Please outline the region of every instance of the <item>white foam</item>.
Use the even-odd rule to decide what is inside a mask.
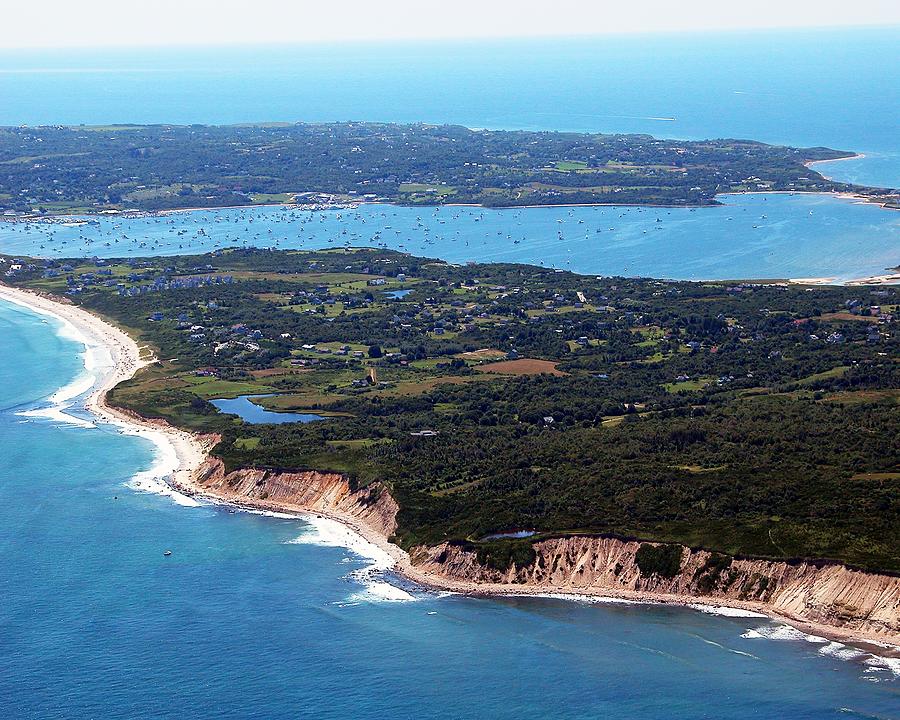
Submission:
[[[758,618],[767,618],[766,614],[739,608],[724,606],[717,606],[702,604],[697,604],[690,604],[689,607],[700,612],[727,617]]]
[[[141,428],[125,423],[113,423],[120,428],[123,434],[145,438],[155,445],[155,454],[153,464],[146,470],[137,473],[124,485],[134,491],[151,493],[169,497],[179,505],[194,507],[201,504],[198,500],[176,491],[165,481],[175,473],[179,466],[179,460],[174,446],[162,432]]]
[[[861,661],[865,664],[867,673],[878,672],[889,672],[900,677],[900,658],[879,656],[858,648],[835,641],[830,641],[826,638],[805,633],[788,625],[777,624],[770,626],[763,626],[748,630],[740,636],[747,639],[764,639],[784,641],[806,642],[821,646],[816,650],[820,655],[846,661]],[[896,649],[896,647],[882,643],[872,643],[888,649]]]
[[[112,367],[114,362],[108,349],[101,344],[94,342],[69,321],[41,308],[33,308],[29,305],[19,303],[28,309],[51,318],[55,321],[56,334],[61,338],[81,344],[83,348],[81,355],[84,370],[68,384],[60,388],[47,398],[50,406],[20,412],[16,415],[32,418],[41,418],[55,422],[87,428],[95,428],[95,423],[67,412],[74,406],[76,399],[87,394],[97,384],[102,372]]]
[[[41,307],[34,307],[15,298],[8,298],[13,302],[55,321],[57,335],[62,338],[83,345],[81,356],[84,371],[69,383],[57,390],[47,399],[51,406],[19,412],[20,417],[39,418],[86,428],[97,428],[96,423],[70,413],[77,401],[85,396],[101,382],[102,378],[115,369],[116,358],[109,347],[92,336],[83,332],[67,319]],[[123,434],[145,438],[155,445],[155,456],[152,466],[147,470],[136,473],[125,485],[131,489],[170,497],[180,505],[197,506],[199,502],[172,489],[165,480],[178,469],[179,463],[174,446],[162,432],[138,427],[128,423],[113,420],[108,423],[119,428]]]
[[[900,678],[900,658],[894,657],[885,657],[872,655],[863,661],[867,666],[867,672],[889,672]]]
[[[355,604],[360,601],[373,602],[407,602],[419,599],[402,588],[387,581],[384,574],[393,567],[394,560],[387,552],[344,525],[328,518],[311,515],[303,518],[309,526],[302,534],[286,542],[290,544],[305,544],[332,547],[341,547],[349,550],[355,555],[369,562],[366,567],[353,570],[347,577],[363,585],[363,591],[351,595],[349,604]]]
[[[826,638],[805,633],[791,626],[783,624],[775,624],[768,626],[762,626],[746,632],[741,635],[745,638],[762,638],[771,640],[788,641],[804,641],[817,644],[823,644],[829,642]]]
[[[67,412],[70,406],[66,405],[54,405],[54,406],[18,412],[16,415],[29,418],[39,418],[63,424],[72,425],[85,428],[92,428],[96,427],[95,423]]]
[[[634,605],[651,605],[660,604],[650,601],[636,600],[604,596],[597,596],[575,593],[503,593],[502,596],[507,597],[531,597],[579,602],[589,604],[611,604]]]
[[[832,641],[827,643],[818,649],[819,654],[836,658],[842,660],[856,660],[867,656],[869,654],[856,648],[850,647],[841,643]]]

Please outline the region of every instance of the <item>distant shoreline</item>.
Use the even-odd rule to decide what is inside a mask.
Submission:
[[[867,156],[863,153],[853,153],[855,154],[839,158],[823,160],[814,160],[804,163],[805,166],[812,169],[814,165],[826,163],[842,162],[844,161],[864,159]],[[828,180],[833,180],[833,179],[821,173],[818,173]]]
[[[39,213],[16,215],[0,215],[0,221],[13,222],[36,222],[67,218],[111,219],[135,217],[162,217],[177,213],[208,212],[227,210],[250,210],[261,208],[301,209],[308,212],[340,211],[363,205],[384,205],[402,208],[432,209],[447,208],[478,208],[491,211],[506,211],[528,209],[596,207],[617,207],[659,209],[694,209],[724,207],[724,203],[718,202],[719,197],[750,195],[818,195],[858,201],[862,203],[875,205],[887,210],[900,210],[885,202],[859,193],[839,191],[783,190],[748,190],[744,191],[724,191],[716,194],[710,203],[639,203],[617,202],[526,204],[516,205],[491,206],[475,203],[451,203],[415,204],[403,203],[385,198],[351,199],[343,203],[336,202],[330,207],[323,203],[320,209],[301,208],[306,203],[288,202],[254,203],[239,205],[198,206],[147,210],[136,208],[120,210],[100,210],[77,213],[62,211],[58,213]],[[812,161],[807,164],[844,161],[866,156],[857,155],[833,160]]]

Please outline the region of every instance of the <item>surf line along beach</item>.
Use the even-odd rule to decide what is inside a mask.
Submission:
[[[89,391],[83,407],[100,421],[120,428],[123,433],[145,437],[157,447],[157,462],[152,470],[142,474],[146,479],[141,482],[161,482],[167,476],[184,483],[208,455],[206,445],[192,434],[178,430],[163,422],[156,422],[127,413],[110,406],[105,402],[107,392],[121,382],[131,378],[139,369],[156,361],[148,351],[143,351],[128,334],[97,316],[61,299],[0,284],[0,298],[61,322],[68,336],[84,345],[85,370],[91,377],[83,382],[77,380],[69,390],[64,389],[49,397],[52,407],[29,412],[32,417],[42,415],[85,425],[92,424],[67,413],[76,398]]]
[[[433,564],[414,564],[408,553],[388,540],[388,535],[358,516],[331,505],[326,506],[245,498],[236,492],[218,492],[202,484],[198,476],[215,461],[209,458],[209,451],[218,438],[199,436],[174,428],[163,421],[153,421],[109,406],[104,400],[109,390],[155,360],[149,349],[140,347],[128,334],[97,316],[62,299],[0,284],[0,298],[53,318],[64,325],[69,335],[85,345],[85,367],[94,375],[90,389],[79,382],[68,392],[50,397],[53,408],[35,413],[59,418],[83,392],[90,392],[83,406],[101,422],[116,426],[126,433],[145,437],[157,446],[159,459],[153,469],[143,474],[147,483],[158,482],[179,502],[190,503],[196,497],[249,510],[283,513],[303,518],[318,517],[336,521],[379,551],[378,571],[390,570],[425,588],[482,596],[526,595],[595,601],[612,600],[642,603],[680,605],[707,612],[752,617],[768,617],[795,627],[807,635],[858,644],[871,653],[892,658],[891,667],[900,657],[900,647],[894,646],[897,638],[798,619],[780,614],[764,602],[702,597],[688,594],[673,594],[614,588],[581,588],[564,585],[522,585],[510,583],[475,582],[452,577],[435,570]]]

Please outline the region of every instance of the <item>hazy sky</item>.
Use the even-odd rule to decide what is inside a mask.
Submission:
[[[23,1],[5,3],[0,31],[0,48],[123,45],[212,44],[280,42],[321,42],[423,38],[508,37],[754,28],[871,25],[900,25],[900,0],[672,0],[444,0],[159,0],[138,3],[125,0],[55,0],[49,2]]]

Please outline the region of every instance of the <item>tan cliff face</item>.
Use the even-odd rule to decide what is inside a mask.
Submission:
[[[577,536],[535,542],[536,560],[532,565],[500,572],[480,564],[474,552],[449,544],[431,548],[416,548],[412,562],[422,571],[483,584],[503,583],[537,589],[560,589],[597,594],[622,590],[715,599],[721,601],[734,600],[764,603],[776,613],[805,622],[819,623],[896,639],[900,638],[900,577],[856,571],[839,565],[818,565],[807,562],[792,563],[762,560],[726,559],[717,567],[714,556],[706,551],[683,548],[680,571],[672,578],[642,575],[635,556],[642,543],[606,537]]]
[[[672,578],[642,574],[636,558],[641,542],[601,536],[575,536],[535,542],[536,559],[531,565],[499,571],[479,563],[475,552],[450,543],[412,549],[408,570],[412,576],[430,584],[499,591],[504,585],[518,590],[572,592],[600,595],[631,592],[711,601],[752,603],[799,622],[815,623],[862,633],[896,643],[900,641],[900,577],[861,572],[838,565],[729,558],[683,547],[679,571]],[[384,486],[378,483],[353,491],[346,477],[338,473],[310,471],[278,472],[261,469],[244,469],[226,473],[220,460],[208,458],[195,473],[184,492],[205,494],[243,506],[275,511],[332,513],[355,522],[385,539],[396,533],[398,505]]]
[[[190,493],[198,492],[244,506],[276,511],[315,512],[333,512],[351,516],[386,537],[390,537],[396,529],[397,504],[386,489],[377,482],[353,492],[347,479],[339,473],[314,471],[278,472],[261,469],[244,469],[226,473],[220,460],[212,458],[206,460],[194,474],[190,486],[183,489]]]

